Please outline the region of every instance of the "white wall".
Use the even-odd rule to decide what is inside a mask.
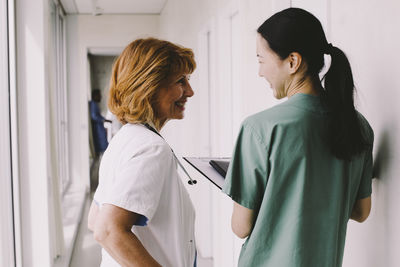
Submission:
[[[400,47],[400,18],[398,14],[400,7],[400,1],[382,1],[374,0],[366,2],[359,0],[352,1],[339,0],[331,2],[331,8],[330,12],[331,22],[332,43],[343,49],[347,54],[352,65],[357,89],[358,108],[366,116],[375,132],[374,158],[375,164],[375,176],[372,199],[373,205],[370,217],[363,225],[353,222],[349,223],[344,262],[344,267],[361,266],[370,267],[381,266],[394,267],[399,266],[400,258],[400,230],[399,226],[400,216],[398,205],[400,201],[400,182],[399,178],[400,168],[400,107],[398,103],[400,96],[400,82],[398,78],[400,71],[400,67],[397,63],[400,59],[398,51]]]
[[[159,19],[157,15],[104,15],[100,16],[82,15],[67,15],[67,43],[68,71],[67,76],[68,86],[69,112],[70,148],[70,172],[75,182],[84,184],[89,187],[89,156],[88,133],[88,102],[90,95],[90,76],[88,60],[88,49],[95,48],[104,48],[114,52],[116,48],[122,48],[138,37],[157,36],[159,27]]]
[[[275,12],[292,4],[302,7],[312,7],[311,11],[321,18],[328,36],[328,40],[345,51],[352,65],[357,90],[356,102],[359,109],[370,122],[375,132],[375,146],[374,150],[376,178],[373,185],[373,206],[371,215],[366,223],[360,224],[353,222],[349,223],[344,262],[344,266],[379,266],[396,267],[400,259],[400,229],[398,225],[400,215],[396,204],[400,201],[400,181],[397,176],[400,172],[398,163],[400,155],[400,124],[398,99],[400,95],[400,83],[396,78],[400,73],[398,49],[400,45],[399,17],[397,13],[400,9],[400,1],[334,1],[326,0],[322,1],[308,0],[301,1],[255,0],[249,1],[221,0],[217,1],[169,0],[160,17],[160,33],[162,37],[194,49],[200,67],[192,76],[191,83],[195,93],[194,97],[188,101],[185,120],[169,122],[163,131],[168,141],[179,154],[201,156],[212,154],[219,155],[226,147],[210,152],[209,146],[211,142],[207,136],[209,130],[216,136],[218,146],[227,135],[224,129],[215,130],[208,120],[208,99],[207,85],[202,79],[207,76],[202,69],[206,61],[201,58],[204,54],[204,34],[210,29],[213,40],[211,44],[213,51],[211,61],[212,74],[211,93],[215,98],[210,109],[216,111],[211,116],[222,123],[227,119],[233,120],[232,114],[221,113],[222,108],[216,105],[224,106],[228,100],[224,98],[224,78],[229,59],[221,56],[224,52],[224,39],[227,35],[223,23],[223,17],[230,5],[238,7],[240,16],[241,48],[242,53],[240,61],[243,65],[240,69],[240,119],[276,104],[266,83],[257,76],[257,64],[255,54],[255,39],[257,27],[267,18]],[[229,223],[230,203],[215,190],[211,190],[201,183],[203,179],[192,172],[200,183],[200,187],[189,188],[199,218],[207,216],[207,208],[212,211],[214,227],[205,221],[197,224],[200,246],[211,245],[216,266],[233,266],[232,257],[237,257],[236,240],[229,236]],[[206,226],[212,234],[212,245],[204,239],[209,238]],[[216,249],[215,246],[223,246],[225,251]],[[200,247],[200,251],[211,252]]]

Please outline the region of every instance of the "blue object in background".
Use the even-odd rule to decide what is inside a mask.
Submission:
[[[100,110],[96,102],[92,100],[89,103],[90,113],[92,128],[94,144],[95,150],[97,155],[104,152],[106,149],[108,145],[106,129],[105,130],[104,124],[105,118],[101,115]]]

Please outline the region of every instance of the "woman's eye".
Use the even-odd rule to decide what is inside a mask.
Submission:
[[[181,78],[178,82],[178,83],[183,84],[185,83],[185,78]]]

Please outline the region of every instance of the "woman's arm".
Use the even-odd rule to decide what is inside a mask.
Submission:
[[[253,227],[254,221],[254,211],[243,206],[235,202],[234,203],[233,212],[231,220],[231,226],[233,231],[238,237],[243,239],[250,235],[251,232]]]
[[[367,197],[369,198],[365,198],[357,200],[353,208],[350,218],[356,221],[361,223],[365,221],[368,217],[370,213],[371,207],[371,197]]]
[[[110,204],[103,204],[101,209],[98,211],[94,225],[94,237],[97,242],[101,244],[104,249],[122,266],[160,266],[152,256],[147,251],[137,237],[132,233],[131,229],[133,225],[139,217],[140,215],[126,210]]]

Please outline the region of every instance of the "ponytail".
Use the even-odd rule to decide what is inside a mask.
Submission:
[[[348,60],[344,53],[338,48],[328,43],[320,21],[312,14],[302,9],[296,8],[288,8],[275,14],[265,21],[256,31],[267,41],[269,46],[282,60],[288,57],[290,53],[295,51],[301,54],[307,65],[307,75],[317,78],[324,65],[324,54],[330,54],[332,59],[330,68],[325,77],[325,90],[322,91],[321,96],[322,100],[326,105],[330,111],[328,117],[328,133],[327,142],[333,154],[340,159],[351,160],[351,158],[364,150],[367,143],[367,139],[364,135],[359,116],[354,106],[353,93],[354,95],[354,83],[351,68]]]
[[[325,89],[321,96],[323,101],[329,109],[328,126],[328,131],[329,135],[328,142],[333,154],[340,159],[351,160],[351,158],[364,150],[367,143],[366,139],[362,131],[359,117],[354,105],[354,83],[350,64],[344,52],[338,48],[328,44],[326,53],[331,55],[331,65],[327,73],[323,78],[325,82],[324,87]]]

